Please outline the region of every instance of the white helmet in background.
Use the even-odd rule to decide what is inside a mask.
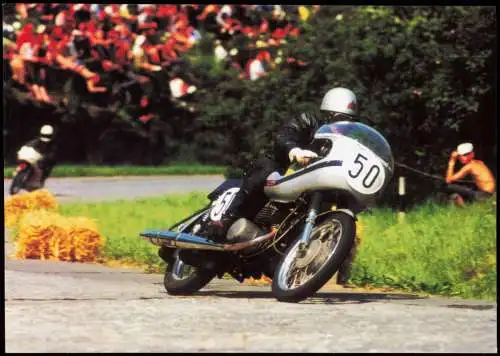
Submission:
[[[472,144],[473,143],[466,142],[468,143],[463,143],[458,145],[457,148],[457,153],[460,155],[465,155],[470,153],[473,152],[474,148]]]
[[[320,109],[321,111],[332,112],[331,118],[338,118],[343,116],[347,119],[351,119],[358,115],[358,105],[356,95],[350,90],[342,87],[338,87],[329,90],[323,98]]]
[[[52,138],[54,131],[52,126],[50,125],[44,125],[40,130],[41,140],[44,142],[49,142]]]

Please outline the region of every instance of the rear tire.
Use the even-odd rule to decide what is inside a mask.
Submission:
[[[26,184],[29,180],[31,176],[32,170],[28,168],[26,168],[15,175],[11,183],[11,185],[9,191],[11,195],[14,195],[18,193],[24,188]]]
[[[190,295],[198,291],[207,285],[217,274],[213,271],[194,267],[183,263],[177,255],[169,265],[168,263],[164,277],[164,285],[166,290],[169,295]],[[192,269],[192,273],[185,279],[180,279],[177,275],[176,269],[181,262],[184,266]]]
[[[277,300],[283,302],[299,302],[313,295],[331,279],[340,267],[347,257],[353,246],[355,241],[356,228],[354,219],[350,216],[344,213],[335,212],[331,214],[312,229],[312,237],[321,233],[322,229],[326,229],[328,225],[333,223],[337,226],[341,227],[332,255],[328,257],[321,267],[303,284],[294,288],[285,288],[283,284],[287,284],[287,276],[283,269],[297,261],[295,257],[299,242],[298,238],[288,249],[276,268],[272,284],[272,291]],[[305,270],[314,262],[314,258],[307,266]]]

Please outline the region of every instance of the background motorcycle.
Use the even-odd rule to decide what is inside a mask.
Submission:
[[[393,172],[393,156],[389,145],[382,135],[368,125],[346,121],[322,126],[316,133],[310,149],[318,153],[319,157],[309,165],[285,176],[275,172],[269,175],[263,191],[269,199],[263,208],[253,216],[239,219],[232,224],[223,242],[218,242],[205,227],[210,220],[217,222],[230,205],[241,184],[240,180],[227,180],[208,195],[209,205],[173,226],[167,231],[147,230],[139,234],[152,243],[161,246],[159,256],[168,263],[163,283],[169,294],[191,294],[202,288],[216,276],[220,278],[227,273],[240,282],[249,277],[259,278],[264,275],[272,279],[272,292],[279,301],[297,302],[311,296],[333,276],[342,264],[353,246],[356,232],[356,215],[373,205],[391,179]]]
[[[36,164],[42,159],[42,155],[31,147],[23,146],[18,152],[17,156],[18,160],[18,165],[13,174],[13,179],[9,190],[11,195],[14,195],[18,193],[23,189],[30,191],[36,190],[43,186],[44,182],[40,182],[36,174]]]

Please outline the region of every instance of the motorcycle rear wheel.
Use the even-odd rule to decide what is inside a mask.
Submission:
[[[299,251],[300,238],[296,240],[288,249],[275,270],[272,286],[272,291],[276,299],[283,302],[299,302],[313,295],[326,283],[332,278],[347,257],[355,242],[356,228],[354,218],[344,213],[333,213],[317,224],[312,230],[311,243],[302,256]],[[314,267],[311,275],[307,273],[310,267]],[[301,283],[295,286],[298,278]],[[327,256],[321,263],[321,257]],[[333,246],[330,246],[330,241],[333,241]]]
[[[216,275],[216,273],[210,270],[194,267],[183,262],[179,257],[176,250],[172,263],[168,263],[164,277],[164,285],[168,294],[173,295],[190,295],[198,291],[208,284]]]
[[[10,195],[14,195],[18,193],[24,188],[26,184],[29,180],[31,176],[32,170],[28,168],[19,172],[14,176],[9,190],[10,194]]]

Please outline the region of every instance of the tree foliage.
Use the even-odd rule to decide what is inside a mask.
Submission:
[[[305,33],[297,40],[291,41],[285,50],[286,54],[300,59],[309,64],[305,69],[299,70],[283,66],[266,78],[251,82],[221,77],[213,81],[217,84],[198,98],[201,112],[197,119],[199,132],[194,143],[199,148],[200,158],[241,167],[269,146],[273,133],[279,125],[301,111],[318,107],[325,92],[332,87],[341,86],[350,88],[358,95],[361,111],[361,120],[373,126],[383,134],[391,144],[396,161],[435,175],[443,176],[449,154],[461,140],[472,140],[477,148],[478,156],[491,164],[496,161],[495,111],[496,49],[496,12],[494,7],[432,6],[406,7],[354,7],[348,12],[338,13],[335,6],[325,6],[305,29]],[[397,174],[411,175],[411,172],[398,170]],[[428,189],[434,189],[433,182],[428,182]],[[491,144],[495,144],[495,151],[491,150]]]
[[[477,156],[496,172],[496,71],[497,61],[496,38],[496,7],[479,6],[322,6],[320,11],[305,24],[301,36],[288,39],[283,58],[292,57],[308,63],[304,68],[287,63],[275,64],[268,76],[255,81],[240,80],[237,72],[214,61],[211,35],[205,34],[200,44],[184,56],[186,63],[182,72],[200,89],[192,96],[198,112],[193,114],[168,102],[168,93],[162,93],[155,101],[155,111],[159,117],[148,130],[138,130],[128,119],[112,118],[110,126],[114,131],[105,142],[114,147],[113,160],[145,164],[182,160],[190,160],[205,163],[231,165],[231,173],[236,174],[254,158],[270,148],[274,132],[281,124],[303,111],[317,109],[326,90],[336,86],[348,87],[357,94],[360,106],[361,120],[377,129],[388,139],[397,162],[434,175],[444,176],[448,155],[460,142],[470,141],[475,144]],[[84,143],[77,145],[93,152],[81,152],[87,159],[101,161],[102,151],[107,149],[96,144],[96,138],[103,135],[98,119],[81,123],[85,130],[75,129]],[[409,177],[408,191],[415,199],[424,197],[435,190],[437,181],[429,180],[397,166],[395,176],[404,175]],[[136,144],[134,149],[127,146],[132,139]],[[126,157],[125,152],[137,158]],[[145,141],[149,148],[142,149]]]

